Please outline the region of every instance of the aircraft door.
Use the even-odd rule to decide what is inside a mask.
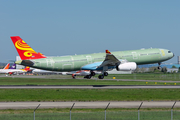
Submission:
[[[54,67],[53,64],[54,66],[54,61],[51,59],[46,59],[47,65],[47,67],[49,67],[53,68]]]
[[[134,59],[138,59],[138,56],[136,52],[132,52],[133,58]]]
[[[88,63],[92,63],[92,57],[90,56],[86,56],[87,60]]]

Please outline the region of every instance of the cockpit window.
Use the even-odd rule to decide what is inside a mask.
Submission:
[[[171,53],[171,51],[168,51],[168,53]]]

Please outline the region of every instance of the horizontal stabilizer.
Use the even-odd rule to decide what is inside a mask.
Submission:
[[[17,61],[14,63],[21,65],[28,66],[32,67],[34,64],[35,63],[30,60],[20,60],[22,61]]]

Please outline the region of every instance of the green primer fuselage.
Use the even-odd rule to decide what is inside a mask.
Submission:
[[[67,56],[53,57],[49,57],[40,59],[30,60],[34,63],[31,67],[47,70],[56,71],[73,71],[80,70],[82,67],[83,66],[94,63],[99,62],[103,62],[105,58],[106,54],[107,53],[96,53],[92,54],[88,54],[78,55]],[[123,51],[111,52],[117,59],[122,60],[126,60],[129,62],[135,62],[137,65],[144,64],[159,63],[170,59],[174,56],[173,53],[166,49],[160,49],[155,48],[151,49],[145,49],[137,50]]]

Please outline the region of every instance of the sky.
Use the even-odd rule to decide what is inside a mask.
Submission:
[[[180,0],[101,0],[0,0],[0,42],[1,40],[0,49],[0,62],[9,62],[9,60],[15,60],[15,56],[19,56],[9,36],[19,36],[37,52],[40,52],[47,56],[57,56],[86,54],[103,52],[107,49],[110,51],[117,51],[134,50],[144,48],[162,48],[170,50],[175,54],[175,57],[165,63],[177,63],[177,56],[180,56],[180,6]]]

